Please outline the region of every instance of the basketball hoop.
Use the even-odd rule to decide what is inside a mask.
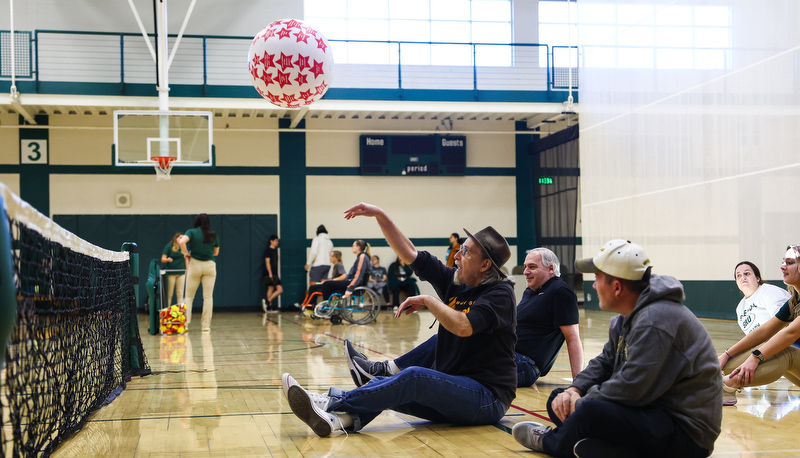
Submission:
[[[171,171],[177,158],[172,156],[154,156],[150,158],[154,162],[154,166],[157,176],[157,180],[169,180]]]

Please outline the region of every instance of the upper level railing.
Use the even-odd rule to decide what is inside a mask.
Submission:
[[[572,68],[572,84],[569,84],[569,69],[558,65],[568,64],[568,48],[526,43],[511,44],[340,40],[329,40],[334,52],[335,76],[326,98],[364,98],[450,100],[502,100],[548,102],[561,102],[564,97],[560,90],[577,89],[577,67]],[[156,74],[154,61],[141,35],[133,33],[116,33],[39,30],[32,32],[15,32],[17,85],[22,92],[58,94],[155,95]],[[169,70],[170,96],[221,97],[261,97],[252,88],[247,67],[247,55],[252,37],[183,35]],[[1,32],[6,39],[0,41],[0,89],[10,77],[10,68],[6,63],[11,41],[9,32]],[[169,47],[174,48],[176,36],[170,36]],[[436,56],[450,56],[442,63]]]

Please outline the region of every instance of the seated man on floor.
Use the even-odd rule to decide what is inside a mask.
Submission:
[[[447,267],[430,253],[417,250],[384,211],[375,206],[361,203],[345,211],[346,220],[361,216],[375,217],[392,249],[422,277],[432,285],[439,298],[426,295],[413,296],[402,303],[397,312],[397,317],[427,308],[439,322],[437,348],[436,369],[413,367],[391,377],[376,377],[368,384],[350,391],[330,388],[326,395],[307,392],[288,374],[283,374],[283,388],[292,411],[320,437],[327,437],[333,430],[359,431],[386,409],[391,409],[435,422],[465,425],[485,425],[497,423],[505,414],[514,398],[517,384],[514,357],[516,314],[513,285],[500,270],[510,257],[510,248],[506,240],[491,226],[469,235],[456,257],[458,268]]]
[[[555,253],[546,248],[537,248],[527,252],[524,271],[527,287],[517,309],[517,342],[515,348],[518,387],[531,387],[538,378],[547,374],[553,365],[564,342],[566,341],[572,377],[576,376],[583,368],[583,352],[579,331],[579,315],[576,295],[560,277],[560,263]],[[437,334],[396,360],[376,362],[369,361],[365,355],[355,350],[349,341],[345,340],[345,353],[348,359],[351,375],[356,386],[361,386],[376,376],[390,376],[412,366],[432,368],[434,363]]]
[[[558,457],[665,457],[698,458],[710,455],[721,429],[722,399],[718,360],[709,334],[692,312],[682,303],[685,296],[681,283],[673,277],[651,274],[650,259],[640,246],[624,240],[611,240],[595,257],[576,261],[578,272],[596,274],[594,283],[601,309],[618,313],[610,322],[609,338],[600,355],[591,360],[568,388],[554,389],[547,403],[547,410],[555,429],[533,422],[519,422],[512,430],[513,437],[521,444],[535,451]]]

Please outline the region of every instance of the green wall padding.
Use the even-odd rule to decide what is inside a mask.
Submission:
[[[220,242],[220,254],[217,258],[217,278],[214,291],[214,310],[243,309],[261,310],[263,262],[262,256],[270,234],[277,233],[277,215],[209,215],[212,228],[217,232]],[[151,259],[161,259],[161,251],[170,240],[175,232],[184,232],[193,226],[196,215],[53,215],[56,223],[91,243],[110,250],[118,250],[123,242],[135,241],[138,246],[140,261],[138,271],[140,286],[144,288]],[[196,311],[202,309],[202,286],[195,295],[194,307]],[[139,303],[139,308],[144,308],[144,304]]]
[[[736,320],[735,309],[742,296],[733,279],[726,281],[681,281],[686,295],[685,304],[697,317]],[[599,305],[596,292],[592,287],[593,281],[583,281],[584,305],[586,309],[599,310]],[[769,283],[784,289],[786,285],[779,281],[770,281]]]

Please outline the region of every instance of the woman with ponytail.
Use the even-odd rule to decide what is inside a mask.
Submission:
[[[210,326],[213,310],[213,293],[216,277],[216,267],[215,258],[219,253],[219,243],[216,233],[211,229],[209,216],[204,213],[200,213],[195,220],[194,226],[177,239],[185,259],[187,271],[186,288],[186,324],[187,330],[191,319],[191,314],[194,296],[199,285],[203,285],[203,308],[201,320],[201,327],[204,332],[210,331]]]

